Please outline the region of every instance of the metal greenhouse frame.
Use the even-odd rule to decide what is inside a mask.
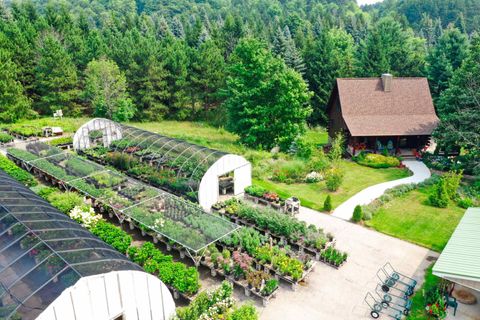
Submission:
[[[55,209],[47,202],[8,176],[0,170],[0,318],[4,319],[17,315],[21,315],[22,319],[34,319],[67,288],[76,283],[80,278],[117,270],[142,270],[139,266],[130,261],[123,255],[93,235],[66,215]]]
[[[202,208],[195,204],[182,198],[138,181],[67,151],[62,151],[58,153],[59,149],[37,142],[23,145],[23,149],[12,148],[8,149],[8,156],[29,171],[33,172],[46,180],[58,185],[67,190],[76,190],[91,199],[92,203],[101,210],[107,209],[118,217],[120,222],[128,221],[132,226],[137,226],[145,233],[151,234],[155,240],[166,238],[167,242],[173,242],[182,246],[190,257],[197,263],[201,257],[201,252],[204,248],[238,229],[237,225],[223,218],[213,214],[204,212]]]
[[[106,119],[96,118],[86,123],[78,129],[73,138],[73,145],[75,150],[81,150],[92,157],[103,157],[107,152],[125,154],[136,158],[140,163],[145,164],[162,172],[175,182],[176,191],[186,195],[198,201],[204,209],[209,210],[212,205],[218,201],[219,195],[219,177],[233,171],[233,195],[243,194],[245,187],[251,185],[251,164],[241,156],[229,154],[183,141],[179,139],[172,138]],[[103,148],[101,156],[95,152],[95,148]]]

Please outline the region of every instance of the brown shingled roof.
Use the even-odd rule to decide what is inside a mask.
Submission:
[[[381,78],[339,78],[336,86],[338,91],[343,118],[352,136],[385,136],[408,135],[430,135],[440,121],[436,115],[429,88],[427,78],[393,78],[390,92],[384,92]]]

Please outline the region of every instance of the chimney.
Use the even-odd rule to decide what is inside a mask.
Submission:
[[[385,73],[386,74],[382,74],[381,76],[384,92],[389,92],[391,91],[391,87],[393,79],[393,77],[391,74]]]

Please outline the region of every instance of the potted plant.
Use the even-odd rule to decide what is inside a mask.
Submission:
[[[262,290],[261,293],[263,296],[270,296],[278,287],[278,281],[275,279],[270,279],[266,281],[265,285]]]

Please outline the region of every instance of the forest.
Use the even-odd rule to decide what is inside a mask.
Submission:
[[[352,0],[328,1],[324,0],[115,0],[27,1],[0,1],[0,122],[9,123],[21,119],[49,115],[60,108],[66,116],[86,115],[107,117],[118,121],[197,120],[223,125],[240,136],[240,141],[249,146],[266,149],[277,145],[286,150],[306,126],[324,126],[328,123],[324,111],[336,77],[377,77],[388,71],[395,76],[427,77],[441,123],[435,134],[438,144],[444,148],[469,150],[470,157],[478,160],[480,140],[480,66],[480,0],[387,0],[375,5],[360,7]]]

